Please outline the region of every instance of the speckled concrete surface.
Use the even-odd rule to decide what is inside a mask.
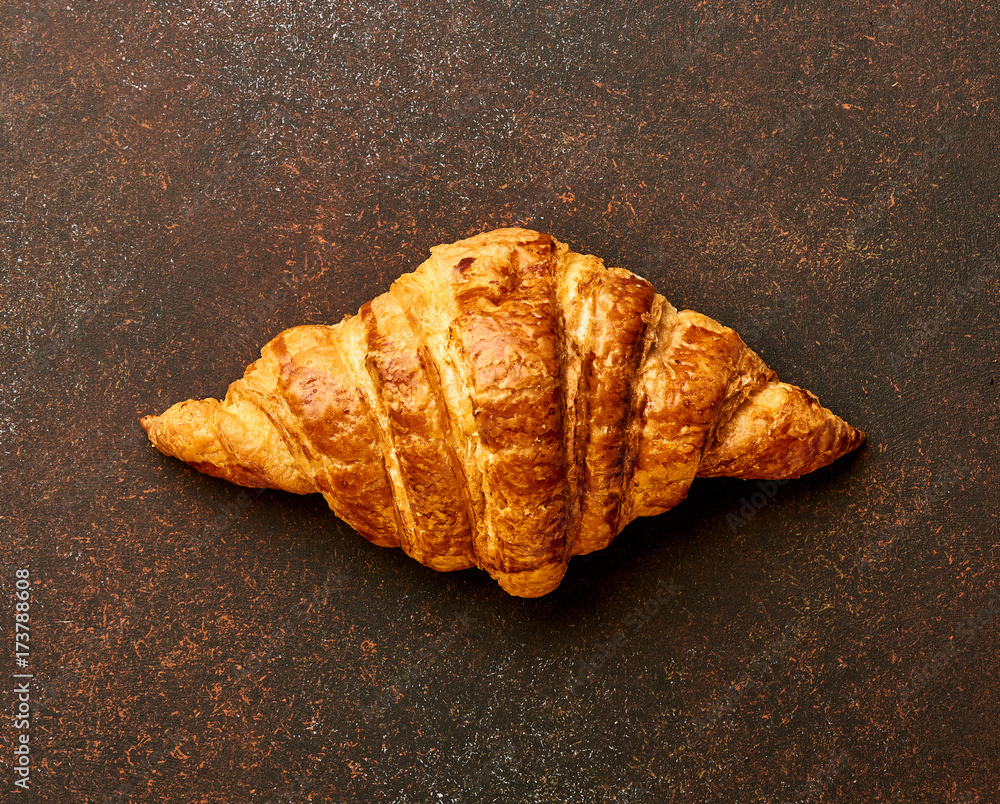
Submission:
[[[0,3],[0,488],[3,707],[16,715],[27,682],[28,727],[6,720],[0,730],[0,798],[46,802],[949,802],[994,802],[1000,764],[998,482],[998,223],[997,13],[985,2],[555,5],[517,3],[93,2]],[[672,301],[733,325],[785,379],[808,388],[871,437],[864,452],[768,495],[753,483],[699,480],[679,509],[629,527],[607,551],[575,561],[558,591],[538,601],[511,600],[481,573],[433,574],[397,552],[371,547],[314,500],[240,490],[165,459],[148,446],[136,418],[187,396],[220,395],[268,339],[289,324],[338,321],[418,263],[432,245],[505,224],[530,225],[645,276]],[[30,570],[30,646],[24,667],[16,666],[16,580]],[[28,734],[30,794],[18,790],[15,747]]]

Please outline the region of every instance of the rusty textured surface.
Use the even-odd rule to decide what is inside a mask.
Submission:
[[[74,2],[0,3],[0,438],[4,711],[14,711],[16,570],[31,570],[31,800],[54,802],[577,801],[993,801],[999,757],[997,526],[998,335],[997,13],[985,2],[786,3],[543,7],[526,3]],[[538,601],[514,601],[478,573],[436,574],[349,531],[316,499],[237,489],[162,458],[148,446],[136,418],[189,395],[215,395],[286,325],[338,321],[421,261],[430,246],[505,224],[526,224],[643,275],[672,302],[733,325],[787,381],[807,387],[871,438],[860,455],[784,486],[702,479],[674,512],[632,525],[606,551],[576,560],[558,591]],[[11,761],[18,728],[0,729],[0,790],[16,792]]]

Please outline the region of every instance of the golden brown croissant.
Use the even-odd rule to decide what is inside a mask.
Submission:
[[[695,475],[767,479],[793,478],[823,466],[858,446],[865,436],[823,407],[810,392],[782,383],[734,331],[692,310],[679,312],[646,281],[532,230],[502,229],[432,249],[430,259],[337,326],[296,326],[276,336],[230,388],[225,399],[187,400],[141,422],[154,446],[204,472],[246,486],[322,493],[335,514],[377,545],[398,546],[433,570],[483,567],[513,596],[541,596],[558,586],[571,556],[604,548],[634,517],[661,514],[683,500]]]

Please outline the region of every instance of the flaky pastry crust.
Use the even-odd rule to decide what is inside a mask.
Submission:
[[[695,476],[773,479],[795,478],[829,463],[860,445],[865,436],[829,411],[810,392],[782,382],[734,331],[697,312],[677,310],[643,278],[572,250],[546,234],[510,227],[432,249],[430,258],[340,324],[297,326],[276,336],[230,388],[224,400],[187,400],[141,422],[154,446],[202,471],[242,485],[322,494],[337,515],[375,544],[398,547],[434,570],[485,568],[510,594],[536,598],[558,586],[571,556],[602,549],[635,517],[660,514],[683,500]]]

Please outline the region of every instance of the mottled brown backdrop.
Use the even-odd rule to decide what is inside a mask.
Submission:
[[[159,2],[0,0],[0,618],[0,800],[52,802],[556,802],[994,802],[1000,770],[997,307],[1000,297],[997,73],[1000,24],[992,3],[933,0],[834,2],[571,3],[179,0]],[[698,481],[680,508],[629,527],[608,551],[574,561],[562,587],[539,601],[512,600],[479,571],[440,575],[360,539],[314,499],[249,492],[195,473],[149,448],[136,419],[188,396],[218,396],[282,327],[340,320],[423,259],[431,245],[505,224],[529,225],[647,277],[677,306],[695,308],[736,328],[785,379],[808,388],[871,437],[864,452],[778,490],[737,481]],[[22,735],[28,735],[30,793],[15,787]],[[17,613],[27,613],[31,649],[17,667]],[[31,577],[28,612],[16,610],[19,573]]]

